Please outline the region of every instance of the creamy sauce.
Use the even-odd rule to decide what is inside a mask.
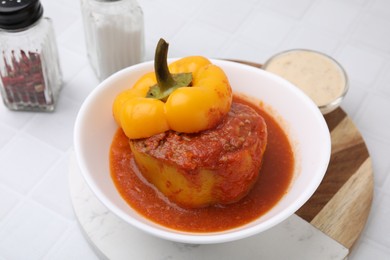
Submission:
[[[347,84],[345,76],[342,70],[336,62],[326,56],[316,52],[301,50],[297,50],[295,51],[287,52],[273,58],[267,65],[265,69],[286,79],[301,89],[319,106],[323,106],[332,102],[342,95]]]

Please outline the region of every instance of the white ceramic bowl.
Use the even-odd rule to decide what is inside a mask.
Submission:
[[[74,147],[77,159],[83,176],[96,197],[112,212],[120,218],[133,226],[158,237],[178,242],[198,244],[217,243],[231,241],[247,237],[266,230],[278,224],[296,212],[314,193],[324,176],[330,159],[330,135],[325,121],[319,109],[304,93],[287,81],[271,73],[249,66],[227,61],[217,60],[211,61],[220,66],[228,76],[233,90],[238,93],[242,93],[260,100],[265,103],[266,107],[270,107],[275,116],[282,124],[292,143],[296,161],[293,181],[286,195],[269,211],[264,215],[246,225],[221,232],[201,233],[182,232],[170,229],[157,224],[145,218],[134,210],[125,202],[117,191],[110,176],[108,155],[111,142],[117,127],[112,116],[112,104],[115,97],[122,90],[128,88],[143,74],[153,70],[153,62],[147,62],[121,70],[104,81],[87,97],[78,114],[75,125],[74,134]]]

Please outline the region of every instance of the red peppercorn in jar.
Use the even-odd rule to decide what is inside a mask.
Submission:
[[[52,111],[54,110],[62,82],[56,43],[52,24],[50,19],[43,16],[43,8],[39,0],[1,0],[0,5],[0,90],[5,105],[11,110],[44,111]]]

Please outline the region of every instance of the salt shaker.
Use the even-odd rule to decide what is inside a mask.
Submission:
[[[120,69],[133,65],[142,61],[144,54],[144,29],[143,12],[136,0],[81,0],[81,6],[85,32],[87,53],[91,65],[97,77],[101,81]]]
[[[62,77],[59,63],[58,52],[53,28],[51,19],[43,16],[43,8],[39,0],[2,0],[0,3],[0,90],[4,104],[11,110],[38,111],[53,111],[62,85]]]

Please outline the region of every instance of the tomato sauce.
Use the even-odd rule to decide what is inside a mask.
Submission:
[[[128,140],[121,129],[116,132],[111,146],[110,155],[111,176],[119,192],[128,204],[140,214],[154,222],[166,227],[182,231],[197,232],[212,232],[221,231],[241,226],[248,223],[269,211],[283,196],[287,191],[293,176],[294,160],[292,149],[287,136],[272,116],[257,106],[241,98],[235,97],[234,102],[247,104],[256,110],[266,121],[268,133],[268,142],[258,180],[254,185],[249,194],[236,203],[195,209],[184,209],[172,203],[154,187],[145,180],[137,168],[130,149]]]

